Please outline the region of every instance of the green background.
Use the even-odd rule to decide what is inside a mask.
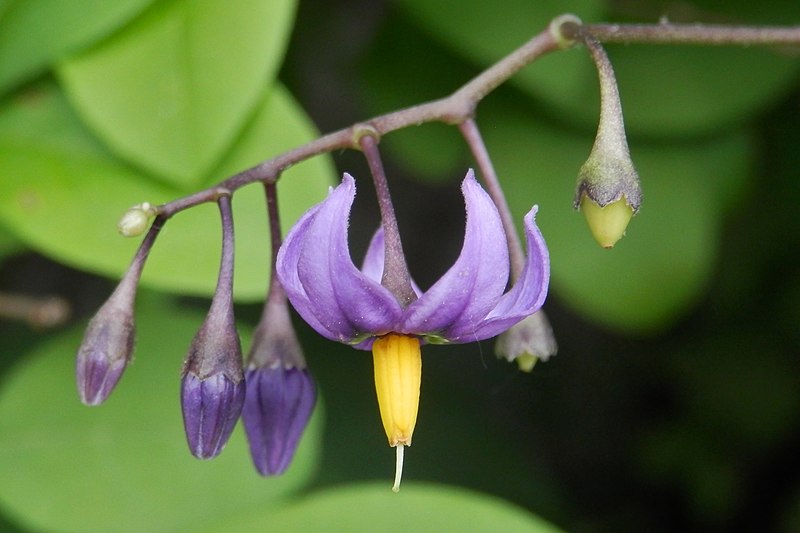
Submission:
[[[475,345],[426,347],[420,413],[400,495],[390,492],[395,453],[385,445],[375,402],[369,354],[326,341],[297,319],[296,324],[321,399],[291,469],[281,478],[261,479],[252,468],[240,426],[219,459],[198,462],[186,450],[178,398],[180,362],[205,313],[217,276],[220,234],[216,209],[205,205],[177,215],[162,232],[144,271],[138,302],[136,359],[110,400],[98,409],[81,406],[74,389],[74,355],[87,322],[128,266],[139,240],[119,237],[114,224],[129,205],[179,198],[318,136],[366,118],[446,95],[568,11],[588,22],[701,22],[792,25],[800,23],[800,5],[781,1],[752,2],[552,0],[493,3],[477,1],[167,0],[97,1],[0,0],[0,295],[62,298],[73,311],[68,321],[51,329],[13,319],[0,298],[0,526],[13,531],[626,531],[750,530],[790,532],[800,528],[800,471],[794,465],[800,437],[798,221],[795,211],[800,192],[800,48],[607,45],[620,88],[632,157],[641,177],[645,201],[623,240],[611,251],[599,249],[572,204],[576,174],[591,150],[598,108],[597,75],[583,48],[555,53],[532,64],[481,103],[476,117],[518,222],[534,203],[551,254],[552,282],[546,308],[560,344],[559,355],[526,374],[494,357],[491,340]],[[411,273],[426,288],[446,270],[460,250],[464,216],[458,185],[472,161],[456,128],[433,123],[387,135],[381,143]],[[352,253],[357,264],[379,219],[365,163],[357,152],[339,152],[292,167],[279,182],[284,231],[347,170],[360,187],[350,224]],[[262,189],[255,184],[235,194],[237,319],[245,347],[266,291],[270,252]]]

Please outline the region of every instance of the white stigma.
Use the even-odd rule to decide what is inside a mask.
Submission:
[[[394,484],[392,487],[392,491],[396,493],[400,491],[400,484],[402,476],[403,465],[404,445],[402,444],[396,444],[396,470]]]

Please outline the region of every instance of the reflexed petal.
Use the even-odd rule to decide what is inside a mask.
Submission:
[[[362,264],[361,272],[370,279],[380,283],[383,273],[385,258],[385,244],[383,228],[381,224],[377,229],[370,242]]]
[[[508,280],[509,263],[506,239],[499,214],[492,200],[476,181],[471,169],[462,183],[467,215],[465,236],[461,254],[454,264],[434,285],[407,308],[399,332],[414,334],[433,334],[455,342],[467,342],[475,340],[473,333],[487,314],[498,304]],[[470,337],[461,339],[465,334]]]
[[[359,340],[366,335],[379,335],[393,330],[401,314],[401,308],[395,297],[385,288],[359,271],[351,261],[347,239],[348,217],[355,194],[355,185],[352,177],[345,173],[342,184],[335,188],[324,202],[301,219],[288,235],[278,255],[277,272],[291,302],[304,319],[322,335],[343,342],[351,342]]]
[[[369,278],[380,283],[382,278],[385,259],[385,244],[383,227],[379,226],[372,238],[369,245],[362,265],[361,272]],[[411,284],[417,298],[423,293],[413,279],[411,279]]]
[[[473,340],[480,340],[496,336],[528,316],[540,309],[546,297],[549,283],[549,254],[542,235],[535,223],[536,206],[524,217],[524,223],[528,252],[527,259],[521,275],[510,291],[502,297],[498,304],[474,332]]]

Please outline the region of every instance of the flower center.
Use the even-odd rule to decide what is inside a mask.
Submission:
[[[421,375],[421,359],[420,340],[414,337],[392,333],[376,339],[373,344],[374,373],[377,396],[382,420],[390,446],[397,447],[397,469],[394,490],[398,490],[402,468],[403,447],[411,445],[413,431],[416,421],[418,411]]]

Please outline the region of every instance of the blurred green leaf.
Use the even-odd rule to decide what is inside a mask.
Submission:
[[[549,245],[552,267],[552,286],[559,298],[597,322],[620,329],[641,332],[658,330],[669,325],[700,298],[709,281],[718,252],[718,235],[723,207],[728,205],[733,191],[741,190],[747,171],[751,148],[748,136],[738,132],[722,138],[687,144],[649,144],[642,142],[632,144],[633,159],[642,180],[644,200],[640,213],[630,223],[626,237],[612,250],[603,250],[593,240],[582,215],[572,209],[577,172],[590,152],[592,141],[548,126],[525,114],[524,108],[490,109],[493,127],[484,132],[510,204],[519,221],[534,203],[541,205],[537,220]]]
[[[658,136],[695,134],[718,130],[750,118],[787,92],[800,70],[800,60],[780,50],[675,46],[667,47],[608,45],[620,88],[626,123],[630,132]],[[571,11],[588,23],[601,22],[604,17],[604,2],[581,0],[566,2],[527,2],[520,0],[500,5],[474,0],[466,2],[426,2],[422,0],[402,0],[402,4],[431,34],[461,56],[487,67],[545,28],[552,16]],[[545,56],[512,78],[511,83],[550,106],[552,110],[588,126],[597,122],[599,93],[596,71],[584,49],[577,48]],[[700,22],[716,16],[713,12],[695,12],[693,22]]]
[[[250,0],[238,3],[234,10],[226,3],[209,0],[197,0],[191,2],[169,1],[157,4],[136,22],[108,41],[62,63],[58,71],[71,100],[92,129],[119,155],[175,184],[197,184],[230,146],[273,78],[282,59],[292,24],[295,0]]]
[[[474,69],[467,68],[423,32],[404,17],[394,17],[382,27],[361,62],[360,69],[364,83],[363,98],[371,114],[377,115],[443,97],[451,93],[477,73]],[[451,170],[458,167],[469,153],[457,129],[447,125],[435,123],[422,127],[399,130],[381,139],[381,146],[414,175],[429,180],[445,180]],[[419,83],[422,78],[426,83]]]
[[[140,202],[165,203],[189,192],[165,186],[114,159],[86,131],[59,93],[47,89],[19,98],[0,109],[0,174],[3,178],[0,200],[0,220],[21,240],[45,254],[76,267],[118,277],[128,265],[138,245],[138,239],[126,239],[117,234],[116,223],[127,207]],[[143,284],[174,292],[203,295],[212,295],[219,265],[220,234],[217,208],[207,204],[176,215],[161,233],[143,274]],[[281,86],[277,86],[262,98],[259,109],[233,148],[210,178],[212,182],[314,138],[314,130],[296,103]],[[237,193],[233,200],[237,242],[234,292],[239,300],[255,300],[265,297],[270,253],[263,188],[255,184]],[[282,222],[287,229],[307,208],[324,198],[333,173],[329,159],[317,158],[286,172],[279,186]]]
[[[0,94],[42,70],[48,65],[112,32],[140,13],[152,0],[118,0],[111,2],[104,0],[75,0],[55,2],[51,0],[10,0],[0,5]]]
[[[74,358],[83,331],[74,329],[53,339],[19,362],[19,366],[7,376],[0,391],[0,504],[14,519],[34,530],[67,531],[194,531],[201,525],[257,509],[265,509],[302,487],[316,470],[321,430],[319,409],[287,474],[277,478],[262,479],[253,468],[240,424],[222,455],[211,461],[199,461],[190,455],[183,432],[179,398],[179,373],[185,352],[203,318],[203,313],[171,306],[165,300],[142,293],[137,312],[138,338],[135,363],[129,367],[112,397],[102,407],[88,408],[79,403],[74,382]]]
[[[6,256],[14,254],[24,249],[24,246],[16,239],[4,228],[0,225],[0,261],[2,261]]]
[[[467,532],[501,531],[505,533],[558,533],[559,529],[511,504],[495,498],[453,487],[410,483],[403,486],[399,494],[391,493],[389,481],[382,483],[373,483],[336,487],[315,493],[278,510],[258,509],[232,520],[217,524],[207,531],[226,531],[233,532],[262,531],[266,528],[272,531],[341,532],[354,533],[379,531],[383,533],[432,532],[452,531]]]

